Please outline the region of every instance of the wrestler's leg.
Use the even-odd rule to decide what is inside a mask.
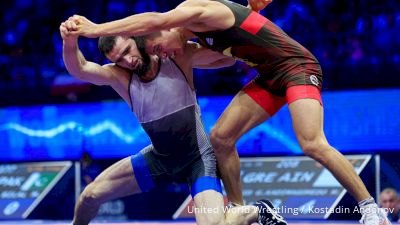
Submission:
[[[277,97],[262,89],[254,83],[250,83],[241,91],[237,94],[222,114],[213,128],[210,135],[212,145],[216,154],[218,165],[228,198],[231,201],[238,204],[243,204],[242,192],[240,176],[240,163],[235,144],[241,136],[251,129],[263,122],[276,112],[285,104],[286,100],[285,98]]]
[[[335,177],[354,197],[358,201],[360,201],[372,197],[348,160],[339,152],[328,144],[323,129],[323,108],[318,96],[320,91],[315,87],[310,85],[303,85],[299,86],[290,87],[287,91],[289,110],[292,118],[294,130],[300,146],[305,154],[319,162],[332,173]],[[299,97],[303,99],[297,99],[292,95],[296,95],[296,89],[302,89],[308,87],[308,92],[310,96],[303,98],[304,96]]]
[[[101,204],[110,200],[134,194],[142,192],[141,191],[135,178],[134,172],[132,168],[131,157],[127,157],[112,165],[101,173],[94,181],[87,186],[81,194],[75,208],[73,223],[75,225],[87,225],[96,215]]]

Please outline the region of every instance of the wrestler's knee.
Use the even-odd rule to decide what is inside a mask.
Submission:
[[[218,127],[214,127],[211,129],[210,136],[210,140],[216,154],[225,154],[225,153],[233,151],[236,143],[236,138],[222,131]]]
[[[85,188],[80,197],[81,200],[83,204],[92,206],[99,205],[102,203],[100,199],[99,186],[97,182],[92,182]]]
[[[330,146],[325,139],[319,137],[315,138],[306,140],[301,140],[300,143],[302,149],[305,155],[306,155],[314,159],[319,162],[323,163],[327,160],[326,157],[328,153],[331,149]]]

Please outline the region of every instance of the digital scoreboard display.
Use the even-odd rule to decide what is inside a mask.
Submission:
[[[25,219],[43,199],[72,165],[72,163],[68,161],[62,162],[27,163],[13,164],[0,164],[0,219]]]
[[[281,215],[287,218],[322,218],[326,219],[333,211],[337,204],[344,195],[346,191],[327,169],[317,162],[307,157],[290,157],[286,158],[256,158],[242,159],[241,164],[241,175],[243,186],[243,194],[246,204],[251,204],[260,199],[270,199]],[[353,166],[359,175],[371,158],[370,154],[369,155],[346,156]]]
[[[243,195],[245,205],[252,204],[261,199],[268,199],[273,203],[276,209],[284,218],[291,219],[327,219],[331,213],[347,213],[345,209],[337,208],[337,205],[346,193],[346,191],[333,176],[330,172],[317,162],[307,157],[270,157],[266,158],[247,158],[241,159],[241,176],[243,187]],[[351,155],[346,157],[354,167],[359,175],[371,159],[371,155]],[[186,218],[193,217],[193,204],[189,196],[187,200],[182,205],[173,216],[175,218]]]

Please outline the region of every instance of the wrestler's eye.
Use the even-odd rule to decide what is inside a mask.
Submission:
[[[122,54],[122,56],[123,56],[127,55],[130,51],[130,46],[126,47],[126,48]]]
[[[156,54],[160,53],[162,48],[161,47],[160,45],[155,45],[153,48],[153,53]]]

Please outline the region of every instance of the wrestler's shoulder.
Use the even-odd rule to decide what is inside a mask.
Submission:
[[[205,0],[187,0],[183,2],[177,7],[195,6],[209,6],[215,4],[215,1]]]

